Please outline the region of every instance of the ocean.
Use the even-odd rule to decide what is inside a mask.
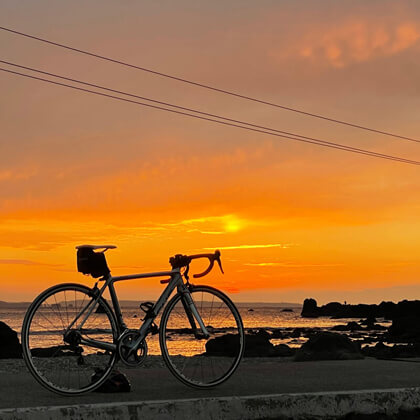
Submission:
[[[326,330],[336,325],[345,324],[350,321],[355,321],[355,319],[332,319],[328,317],[310,318],[302,318],[300,315],[301,308],[289,308],[284,312],[285,307],[256,304],[246,304],[248,305],[239,304],[238,306],[244,325],[246,331],[264,329],[278,329],[282,331],[288,331],[298,328],[313,328],[321,330]],[[9,308],[5,309],[0,309],[0,321],[4,322],[17,332],[20,339],[20,334],[23,320],[26,310],[21,308]],[[122,307],[123,316],[125,322],[130,329],[138,329],[142,322],[143,313],[140,309],[131,307]],[[273,339],[270,341],[274,344],[284,343],[292,347],[299,347],[308,339],[303,337],[289,337],[284,339]],[[158,334],[148,336],[147,340],[148,348],[148,353],[153,355],[160,354]],[[101,316],[96,316],[96,326],[99,330],[101,326],[101,321],[106,322],[105,317],[102,321]],[[59,325],[59,320],[51,318],[52,324]],[[158,326],[161,318],[158,317],[155,322]],[[40,340],[43,339],[41,333]]]

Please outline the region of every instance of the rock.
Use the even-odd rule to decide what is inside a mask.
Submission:
[[[367,326],[374,325],[377,321],[375,317],[371,316],[363,320],[360,320],[360,324],[363,325]]]
[[[401,301],[396,304],[392,302],[382,302],[378,305],[372,304],[362,304],[352,305],[342,304],[338,302],[331,302],[318,308],[314,299],[305,299],[304,306],[302,310],[302,316],[308,317],[325,316],[329,316],[336,319],[343,318],[366,318],[367,325],[375,323],[375,318],[382,317],[386,319],[393,319],[410,316],[420,317],[420,300],[411,301],[405,300]]]
[[[343,309],[348,307],[348,305],[342,305],[341,303],[337,302],[331,302],[322,306],[320,310],[324,316],[337,316],[342,313],[343,313],[345,309]]]
[[[347,336],[341,334],[329,332],[322,332],[312,336],[307,342],[302,345],[295,355],[295,360],[298,361],[325,360],[340,360],[359,359],[363,358],[360,352],[358,345],[350,340]]]
[[[319,309],[316,300],[312,298],[308,298],[304,300],[304,301],[302,309],[301,316],[304,317],[314,318],[320,316]]]
[[[239,336],[235,334],[226,334],[221,336],[213,338],[207,341],[206,346],[205,344],[206,350],[206,355],[213,356],[234,356],[237,354],[237,350],[239,346]]]
[[[244,357],[271,357],[274,353],[274,348],[273,344],[269,340],[270,336],[266,334],[265,330],[260,330],[257,334],[253,335],[246,335],[245,340],[245,350]]]
[[[362,353],[369,357],[384,358],[400,358],[419,357],[420,353],[420,345],[418,344],[399,345],[387,346],[383,342],[379,342],[374,346],[366,346],[362,348]]]
[[[267,331],[264,329],[259,329],[256,335],[261,336],[259,337],[264,337],[268,339],[272,338],[271,337],[271,334]]]
[[[37,348],[31,349],[32,356],[37,357],[57,357],[70,356],[79,355],[83,353],[83,347],[76,347],[68,345],[63,345],[61,346],[54,346],[42,348]]]
[[[271,338],[280,338],[280,339],[285,337],[285,336],[281,330],[279,329],[274,329],[272,332]]]
[[[290,335],[291,338],[297,338],[301,337],[301,336],[304,331],[304,329],[302,328],[295,328],[291,334]]]
[[[22,348],[20,343],[16,332],[12,329],[4,322],[0,321],[0,359],[9,358],[22,358]]]
[[[289,348],[289,346],[282,344],[275,346],[269,340],[271,336],[269,333],[264,330],[260,330],[257,334],[246,334],[245,339],[245,348],[244,357],[276,357],[289,356],[293,354],[293,350]],[[211,356],[236,356],[239,343],[238,335],[230,334],[226,334],[224,335],[210,339],[206,344],[206,355]]]
[[[374,346],[367,346],[363,347],[362,352],[364,354],[371,357],[388,358],[392,357],[392,349],[390,346],[386,346],[383,342],[379,342]]]
[[[289,308],[285,308],[280,311],[282,312],[294,312],[293,309]]]
[[[126,375],[117,370],[113,370],[112,372],[105,382],[98,388],[94,392],[106,393],[110,393],[131,392],[131,385],[126,376]],[[92,382],[102,373],[99,369],[92,377]]]
[[[345,325],[337,325],[332,327],[331,330],[336,331],[360,331],[365,329],[353,320]]]
[[[293,356],[295,352],[295,350],[287,345],[285,344],[274,345],[274,351],[272,356],[277,357],[286,357]]]
[[[391,340],[399,341],[412,342],[420,342],[420,316],[405,316],[394,319],[391,325],[388,330],[389,336]]]
[[[366,326],[365,330],[369,331],[374,330],[374,331],[387,330],[387,327],[383,326],[379,324],[370,324]]]

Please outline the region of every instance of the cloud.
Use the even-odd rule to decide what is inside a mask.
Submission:
[[[402,22],[378,22],[353,18],[354,19],[332,25],[319,25],[312,28],[292,42],[288,48],[279,53],[274,48],[269,52],[272,57],[284,59],[293,58],[311,62],[311,64],[324,64],[337,68],[341,68],[351,64],[365,62],[376,58],[392,56],[416,45],[420,38],[420,25],[415,22],[408,21]]]
[[[0,264],[13,265],[19,265],[40,266],[46,266],[57,267],[62,265],[60,264],[54,264],[38,262],[30,260],[22,259],[0,259]]]
[[[284,262],[263,262],[261,263],[245,263],[244,265],[250,266],[265,267],[276,267],[295,268],[316,267],[334,267],[341,266],[341,264],[314,264],[306,263],[300,264]]]
[[[226,246],[219,246],[221,247],[216,246],[211,248],[204,248],[202,249],[209,250],[217,249],[222,250],[229,250],[248,249],[269,248],[281,248],[286,249],[291,247],[292,246],[296,246],[296,244],[259,244],[257,245],[248,245]]]
[[[203,217],[183,220],[178,222],[157,224],[156,227],[163,229],[183,229],[187,228],[187,233],[198,232],[202,234],[218,235],[228,233],[234,233],[241,230],[246,226],[248,226],[252,223],[248,220],[242,219],[237,216],[232,214],[227,214],[229,215]]]
[[[39,172],[38,168],[34,167],[18,167],[11,169],[5,169],[0,171],[0,182],[21,181],[25,181],[36,176]]]

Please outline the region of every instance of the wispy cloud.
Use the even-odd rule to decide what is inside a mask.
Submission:
[[[23,259],[0,259],[0,264],[13,265],[17,265],[38,266],[46,266],[57,267],[63,265],[61,264],[55,264],[39,262]]]
[[[221,247],[216,246],[211,248],[204,248],[202,249],[208,250],[212,250],[216,249],[223,250],[232,250],[247,249],[268,248],[281,248],[286,249],[291,247],[292,246],[296,246],[296,244],[256,244],[252,245],[248,245],[226,246],[219,246]]]
[[[280,262],[263,262],[259,263],[245,263],[244,265],[250,266],[263,267],[276,267],[295,268],[316,267],[336,267],[342,265],[340,264],[318,264],[304,263],[300,264],[296,263]]]
[[[303,34],[295,40],[289,48],[277,54],[273,49],[270,55],[280,58],[298,58],[309,61],[323,63],[339,68],[357,62],[364,62],[379,57],[391,56],[416,45],[420,38],[420,25],[413,21],[397,22],[381,22],[354,18],[335,25],[331,25],[327,28],[323,25],[311,28],[309,33]]]
[[[233,214],[226,214],[228,215],[214,216],[209,216],[182,220],[177,222],[156,224],[154,228],[167,229],[186,229],[187,233],[197,232],[202,234],[217,235],[237,232],[250,225],[250,221],[240,218]]]

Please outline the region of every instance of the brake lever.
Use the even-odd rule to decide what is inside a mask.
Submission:
[[[222,266],[220,255],[221,255],[219,250],[216,250],[215,253],[215,258],[214,258],[217,262],[222,273],[223,275],[224,273]]]

